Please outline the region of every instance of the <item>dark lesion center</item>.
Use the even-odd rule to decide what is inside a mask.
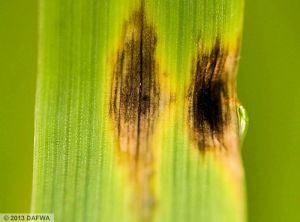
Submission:
[[[192,80],[189,92],[189,120],[192,131],[193,137],[197,144],[199,149],[203,150],[209,147],[216,147],[216,143],[221,144],[223,143],[223,138],[225,127],[230,123],[230,97],[229,70],[226,69],[226,60],[228,56],[228,51],[224,48],[222,46],[219,40],[217,39],[211,51],[206,51],[199,45],[197,53],[193,63],[192,74]]]

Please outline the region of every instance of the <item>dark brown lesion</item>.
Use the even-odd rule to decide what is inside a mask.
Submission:
[[[155,122],[158,116],[160,93],[157,77],[157,67],[155,59],[155,50],[157,41],[157,37],[153,27],[146,22],[146,17],[142,6],[139,10],[135,11],[127,22],[123,25],[123,33],[118,51],[113,64],[113,76],[111,88],[110,112],[114,125],[118,143],[118,148],[121,154],[126,160],[126,164],[129,170],[130,180],[134,182],[134,189],[137,196],[135,201],[144,217],[148,217],[149,212],[153,206],[154,199],[151,188],[151,182],[153,163],[153,155],[151,145],[151,139]]]
[[[153,28],[145,22],[144,14],[143,10],[139,10],[132,15],[130,20],[124,26],[123,40],[119,49],[113,71],[112,91],[110,109],[117,131],[118,137],[120,141],[120,149],[129,153],[137,160],[140,155],[140,149],[145,149],[148,145],[148,138],[152,131],[154,122],[157,115],[159,100],[159,87],[157,81],[155,60],[154,56],[157,39]]]
[[[192,136],[197,145],[200,150],[204,150],[210,147],[226,147],[225,137],[227,132],[226,131],[235,120],[234,104],[231,102],[235,100],[235,84],[232,75],[234,75],[235,67],[235,58],[232,59],[232,55],[227,48],[222,45],[218,38],[210,51],[205,50],[200,40],[199,42],[196,56],[193,62],[192,73],[192,81],[190,86],[188,99],[189,103],[189,121],[192,132]],[[236,52],[234,52],[234,57],[236,57]]]

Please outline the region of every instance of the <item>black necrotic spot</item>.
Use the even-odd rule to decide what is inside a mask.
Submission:
[[[220,42],[218,39],[210,52],[205,52],[200,49],[197,53],[192,72],[193,78],[189,93],[190,97],[190,105],[189,112],[190,120],[194,134],[200,149],[204,149],[214,138],[221,140],[222,138],[223,130],[228,120],[229,116],[228,106],[226,101],[228,101],[228,92],[226,82],[225,62],[227,54],[225,50],[221,48]]]

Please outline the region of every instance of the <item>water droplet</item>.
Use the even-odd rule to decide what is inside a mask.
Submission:
[[[240,146],[242,146],[245,136],[246,136],[249,124],[249,120],[247,112],[245,108],[240,104],[238,104],[237,107],[237,111],[239,123],[239,130],[240,142]]]

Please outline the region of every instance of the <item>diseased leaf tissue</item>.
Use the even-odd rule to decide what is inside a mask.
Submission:
[[[39,53],[35,123],[35,141],[32,204],[32,212],[53,212],[57,221],[120,222],[170,222],[194,221],[245,222],[244,181],[239,146],[239,129],[237,120],[235,74],[242,24],[243,0],[40,0]]]
[[[135,11],[124,25],[120,47],[115,57],[115,61],[113,65],[110,111],[114,124],[115,132],[118,139],[118,148],[122,154],[126,156],[130,176],[133,180],[137,196],[135,200],[142,211],[146,211],[146,217],[153,210],[155,203],[154,191],[150,188],[153,175],[153,157],[152,153],[154,148],[150,143],[157,118],[163,110],[160,103],[160,84],[158,80],[158,65],[155,56],[156,45],[158,40],[154,27],[148,23],[142,6],[139,10]],[[234,70],[235,64],[228,64],[229,56],[228,49],[223,46],[218,38],[210,52],[203,50],[201,41],[197,42],[196,56],[192,63],[192,77],[185,101],[188,105],[188,122],[191,132],[191,139],[196,143],[199,150],[203,151],[209,147],[226,148],[224,140],[225,128],[234,123],[231,118],[235,121],[236,117],[231,117],[235,107],[230,101],[235,98],[235,92],[228,83],[230,76]]]
[[[125,154],[128,164],[130,177],[134,182],[136,195],[135,200],[137,207],[142,208],[138,211],[143,212],[144,217],[148,217],[154,204],[154,195],[150,188],[152,173],[152,149],[149,144],[156,119],[157,119],[159,107],[160,92],[159,85],[157,81],[157,68],[154,56],[157,38],[153,27],[146,23],[143,8],[133,13],[129,21],[125,23],[121,48],[118,52],[116,61],[113,71],[113,82],[110,109],[115,125],[115,129],[119,142],[119,148],[121,153]]]

